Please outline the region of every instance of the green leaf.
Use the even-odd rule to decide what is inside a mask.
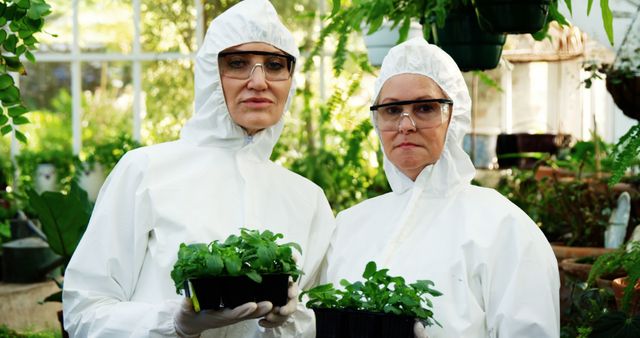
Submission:
[[[363,276],[366,279],[368,279],[374,275],[377,269],[376,263],[372,261],[371,261],[367,263]]]
[[[6,125],[1,128],[0,127],[0,132],[2,135],[6,135],[7,134],[13,130],[13,127],[10,125]]]
[[[333,16],[337,14],[341,7],[341,0],[332,0],[332,8],[331,15],[329,16]]]
[[[25,135],[23,133],[16,129],[15,131],[14,129],[16,139],[18,139],[21,143],[26,144],[27,144],[27,139]]]
[[[30,123],[30,121],[24,116],[18,116],[14,118],[13,117],[12,121],[14,125],[21,125]]]
[[[12,53],[15,53],[16,47],[17,41],[18,43],[18,38],[14,35],[16,34],[9,34],[7,38],[3,43],[2,45],[4,48],[6,50]]]
[[[35,63],[36,61],[36,60],[33,54],[28,50],[25,52],[25,56],[30,62]]]
[[[222,258],[218,255],[210,255],[206,257],[206,262],[207,274],[210,275],[218,275],[222,270],[224,266],[224,264]]]
[[[570,14],[572,15],[572,11],[571,0],[564,0],[566,5],[568,9]],[[590,2],[594,0],[589,0]]]
[[[51,13],[51,6],[47,4],[44,0],[31,0],[31,6],[28,11],[28,14],[27,14],[30,19],[39,19],[48,15]]]
[[[252,280],[258,283],[261,283],[262,281],[262,276],[256,272],[255,271],[251,271],[247,273],[246,276]]]
[[[62,290],[50,295],[44,299],[44,302],[62,302]]]
[[[0,75],[0,90],[3,90],[14,84],[14,81],[12,76],[8,74],[5,73],[5,74]]]
[[[0,43],[2,43],[6,40],[7,34],[8,33],[4,30],[0,30]]]
[[[4,126],[9,120],[8,116],[4,115],[5,114],[0,113],[0,126]]]
[[[13,104],[19,103],[20,99],[20,93],[18,89],[18,88],[13,85],[10,86],[2,90],[0,90],[0,100],[5,106]]]
[[[241,268],[242,262],[240,258],[236,256],[232,256],[234,257],[225,257],[223,258],[226,270],[231,276],[239,275],[241,271]]]
[[[603,24],[609,41],[612,46],[614,45],[613,28],[613,16],[607,0],[600,0],[600,2]],[[592,1],[594,0],[589,0]]]
[[[85,230],[90,218],[93,206],[88,199],[86,191],[79,187],[75,181],[72,181],[70,190],[68,194],[48,191],[40,195],[31,189],[26,190],[29,198],[29,203],[37,215],[41,223],[43,231],[47,237],[47,241],[52,250],[63,257],[67,263],[79,242]]]

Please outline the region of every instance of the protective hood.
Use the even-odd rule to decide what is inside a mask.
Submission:
[[[435,45],[431,45],[421,37],[415,37],[392,48],[383,60],[379,77],[375,80],[374,105],[377,100],[382,86],[390,77],[400,74],[407,73],[423,75],[433,79],[453,101],[453,108],[452,115],[446,136],[444,148],[440,158],[435,164],[427,166],[419,175],[414,182],[404,174],[384,155],[384,170],[394,193],[402,193],[417,185],[424,188],[425,193],[431,195],[442,196],[454,191],[462,184],[468,184],[475,175],[475,169],[469,157],[462,148],[463,136],[469,131],[471,101],[466,84],[458,67],[451,57]],[[375,121],[372,112],[371,117],[374,127]],[[380,138],[380,132],[376,126],[376,131]]]
[[[272,4],[266,0],[243,0],[217,17],[211,22],[203,43],[196,57],[195,70],[195,96],[194,115],[185,125],[181,132],[181,139],[202,146],[213,146],[237,150],[244,147],[260,159],[268,159],[283,129],[283,117],[277,124],[259,132],[250,139],[244,130],[234,122],[229,113],[224,97],[218,66],[218,53],[227,48],[250,42],[265,42],[297,58],[299,57],[299,51],[292,34],[281,22]],[[296,87],[294,79],[284,109],[288,109]]]

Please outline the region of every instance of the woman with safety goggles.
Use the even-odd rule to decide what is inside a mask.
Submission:
[[[281,23],[272,5],[267,0],[244,0],[213,20],[196,58],[195,71],[195,113],[182,130],[180,140],[137,149],[126,154],[113,171],[101,191],[88,227],[66,271],[63,297],[65,327],[73,337],[205,337],[307,336],[305,329],[312,327],[313,314],[296,301],[298,285],[290,283],[288,304],[276,308],[269,302],[250,302],[232,309],[195,311],[190,301],[176,293],[170,273],[176,260],[180,243],[211,242],[239,233],[241,227],[282,233],[286,240],[300,244],[303,253],[295,258],[304,273],[300,280],[301,287],[307,287],[317,279],[320,264],[334,228],[333,214],[321,189],[310,181],[271,162],[269,158],[284,126],[283,116],[295,92],[293,73],[299,52],[292,35]]]
[[[374,104],[371,108],[371,118],[383,148],[385,173],[393,191],[365,201],[338,214],[336,233],[327,255],[327,266],[320,281],[337,283],[342,279],[357,280],[362,267],[372,260],[380,267],[389,269],[389,274],[403,276],[407,282],[430,279],[443,295],[432,299],[434,318],[442,325],[425,327],[417,321],[414,330],[417,337],[441,338],[532,337],[559,337],[559,279],[556,259],[548,242],[538,227],[525,213],[494,190],[470,185],[475,170],[470,159],[461,147],[462,139],[469,127],[471,102],[465,82],[456,64],[444,51],[420,38],[414,38],[391,49],[385,58],[375,83]]]

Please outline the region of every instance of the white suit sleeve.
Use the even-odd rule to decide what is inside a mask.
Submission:
[[[492,266],[484,268],[487,274],[483,277],[489,282],[483,284],[488,333],[490,337],[499,337],[542,338],[559,337],[560,329],[559,324],[559,276],[556,259],[548,242],[536,225],[525,216],[523,217],[507,216],[503,221],[492,249]]]
[[[316,201],[317,205],[308,237],[307,246],[304,250],[304,260],[302,267],[304,274],[300,281],[299,287],[301,291],[306,290],[316,285],[320,277],[320,269],[334,231],[335,231],[335,220],[331,209],[323,192],[318,188]],[[299,301],[296,312],[281,326],[274,329],[267,329],[265,337],[315,337],[315,317],[313,311],[305,307],[303,303]]]
[[[147,160],[140,157],[141,153],[137,152],[133,155],[129,152],[114,169],[102,188],[87,229],[70,262],[65,274],[63,297],[64,317],[65,327],[72,337],[155,337],[176,336],[173,324],[173,313],[179,304],[175,301],[159,301],[155,304],[130,301],[135,289],[144,286],[138,285],[138,277],[145,257],[150,222],[145,200],[146,194],[142,187],[144,183],[144,171]]]

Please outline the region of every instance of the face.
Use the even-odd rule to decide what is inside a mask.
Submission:
[[[386,157],[407,176],[414,180],[425,167],[436,162],[439,158],[443,150],[445,138],[451,114],[449,113],[442,124],[437,127],[417,129],[408,117],[400,118],[398,130],[389,131],[380,131],[380,134]],[[382,104],[400,101],[447,98],[442,89],[431,78],[416,74],[399,74],[388,79],[381,89],[377,104]],[[413,119],[413,113],[409,113]],[[452,107],[448,108],[451,113]]]
[[[284,111],[284,107],[288,96],[292,81],[291,77],[285,80],[275,81],[267,80],[263,67],[257,66],[253,70],[249,78],[241,79],[221,75],[221,81],[226,103],[233,121],[245,129],[248,134],[252,135],[261,130],[274,125],[279,121]],[[222,52],[260,51],[281,54],[286,53],[268,44],[256,42],[257,43],[248,43],[226,49]],[[250,54],[251,68],[256,63],[264,64],[268,63],[269,57],[265,55],[256,55]]]

